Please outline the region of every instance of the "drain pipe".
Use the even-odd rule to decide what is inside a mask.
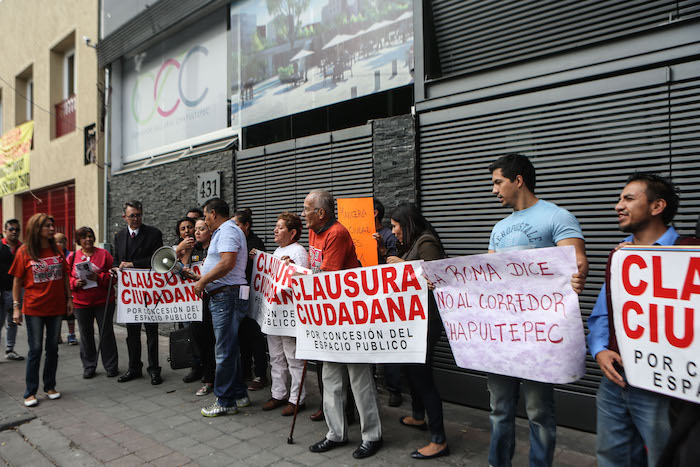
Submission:
[[[109,212],[109,173],[111,169],[111,147],[110,106],[111,99],[110,80],[110,72],[111,64],[105,70],[105,112],[104,145],[105,143],[103,172],[104,178],[103,187],[104,191],[103,200],[103,243],[107,250],[111,252],[111,248],[108,247],[109,243],[108,238]]]

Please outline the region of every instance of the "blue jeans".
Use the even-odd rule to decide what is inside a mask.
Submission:
[[[671,430],[668,412],[670,402],[667,397],[645,390],[628,386],[622,388],[603,377],[597,393],[597,459],[599,467],[620,466],[655,466],[669,438]]]
[[[0,296],[1,301],[0,306],[0,334],[2,330],[2,327],[6,324],[7,328],[6,335],[6,349],[8,353],[14,349],[17,332],[17,326],[13,320],[13,298],[11,290],[2,290]],[[20,304],[22,300],[20,297]],[[1,334],[0,336],[0,342],[1,340]]]
[[[556,437],[556,426],[553,391],[553,385],[501,375],[488,374],[488,387],[490,394],[490,404],[491,440],[489,450],[489,464],[494,467],[511,466],[515,445],[515,415],[521,383],[523,388],[526,410],[529,419],[530,433],[529,439],[530,443],[529,466],[552,466]]]
[[[44,326],[46,329],[46,338],[45,343],[46,349],[46,353],[43,376],[44,387],[44,391],[55,389],[56,383],[56,374],[58,359],[58,340],[60,333],[63,315],[47,317],[25,315],[24,318],[26,323],[29,348],[26,367],[26,387],[24,398],[36,395],[39,384],[39,372],[41,360],[42,348],[42,343],[44,336]]]
[[[248,301],[238,298],[239,290],[237,286],[233,290],[218,293],[210,297],[209,304],[215,336],[215,357],[216,365],[214,387],[214,394],[218,397],[218,401],[221,406],[228,407],[236,405],[236,399],[247,397],[247,387],[242,383],[240,353],[238,335],[240,323],[245,316],[248,308]]]

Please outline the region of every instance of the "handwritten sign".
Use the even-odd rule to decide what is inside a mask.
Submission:
[[[422,263],[429,279],[436,285],[434,293],[448,339],[458,366],[465,368],[544,382],[561,384],[575,381],[585,374],[585,345],[583,328],[577,296],[570,284],[571,275],[577,271],[574,246],[523,250],[454,258]]]
[[[9,194],[29,188],[29,175],[30,153],[32,141],[34,125],[34,121],[29,121],[17,126],[0,137],[0,197]]]
[[[422,274],[420,262],[404,262],[395,264],[292,277],[292,285],[297,315],[297,337],[296,358],[346,363],[425,363],[426,353],[428,308],[427,283]]]
[[[249,305],[249,315],[257,321],[261,328],[263,333],[270,335],[296,337],[296,323],[295,306],[291,286],[291,277],[296,274],[311,274],[310,270],[292,263],[286,264],[278,258],[272,255],[258,251],[254,259],[254,265]]]
[[[700,310],[700,247],[626,247],[613,254],[611,268],[611,295],[616,336],[627,380],[634,386],[700,404],[700,320],[696,318],[696,312]]]
[[[377,241],[372,236],[376,231],[375,227],[373,198],[337,198],[338,210],[338,220],[343,226],[347,228],[353,240],[358,258],[363,266],[374,266],[378,265]]]
[[[184,279],[178,275],[157,273],[146,269],[124,269],[118,273],[117,318],[117,323],[152,323],[202,321],[202,305],[200,297],[196,296],[194,290],[194,280]],[[196,274],[201,274],[200,270],[202,263],[195,263],[190,267]]]

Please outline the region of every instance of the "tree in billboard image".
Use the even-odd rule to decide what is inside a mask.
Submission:
[[[231,53],[237,58],[230,62],[241,68],[232,71],[231,76],[241,76],[231,87],[231,120],[245,126],[305,111],[407,85],[413,81],[413,33],[412,2],[408,0],[388,0],[380,2],[365,2],[358,0],[267,0],[263,2],[251,0],[231,6]]]

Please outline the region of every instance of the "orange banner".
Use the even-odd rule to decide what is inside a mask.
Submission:
[[[376,231],[375,226],[373,198],[337,198],[338,210],[338,220],[350,233],[356,249],[357,255],[363,267],[378,265],[377,241],[372,236]]]

